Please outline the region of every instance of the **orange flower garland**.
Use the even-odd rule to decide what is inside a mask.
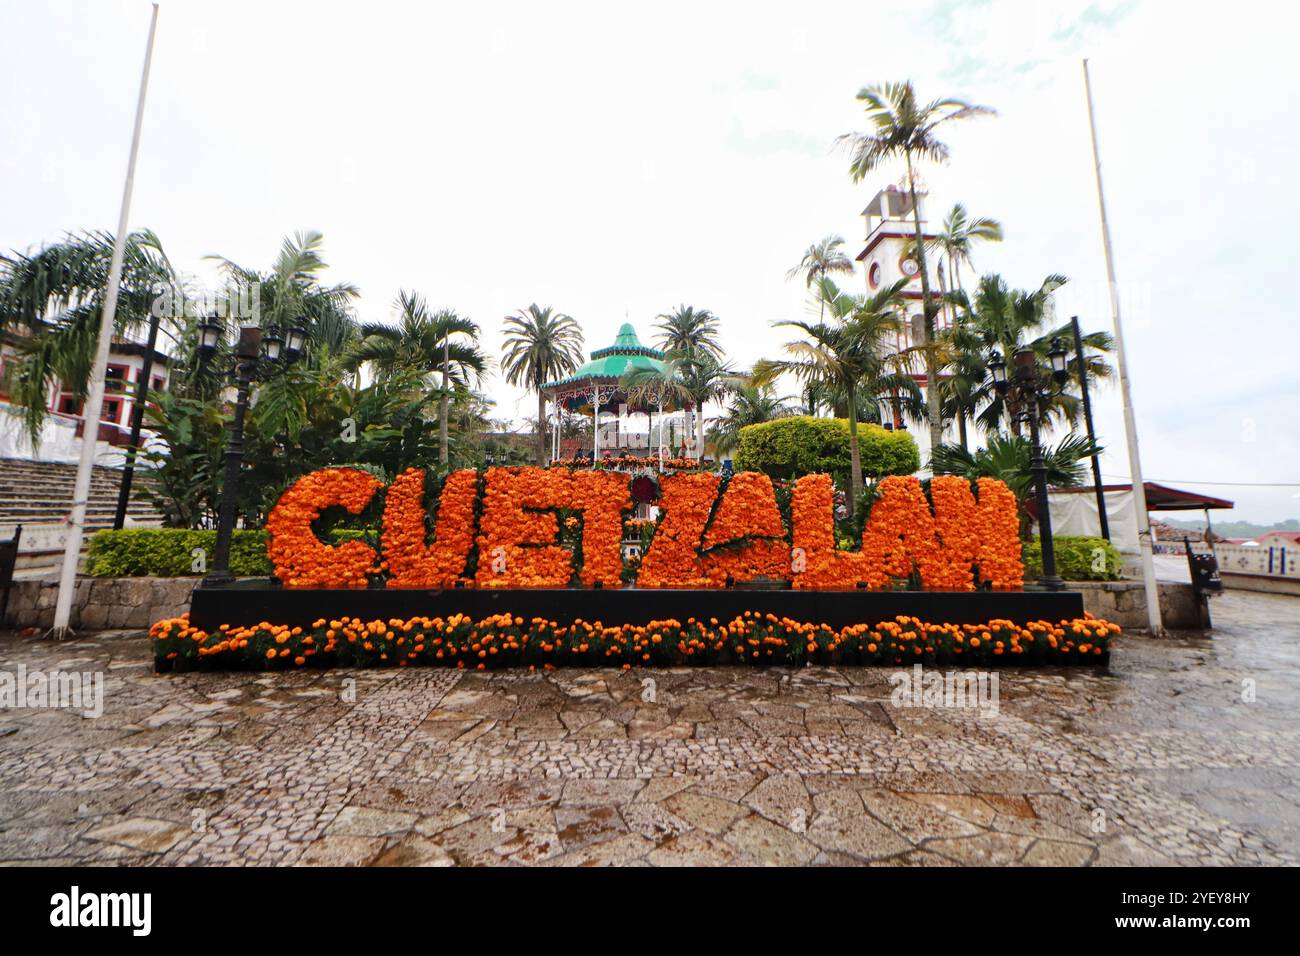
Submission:
[[[328,546],[317,538],[312,526],[326,508],[343,505],[351,514],[359,514],[370,502],[382,484],[375,476],[359,470],[347,468],[329,468],[306,475],[285,491],[267,519],[268,555],[284,588],[366,588],[369,575],[377,573],[374,550],[360,541],[352,540],[335,547]]]
[[[155,623],[150,630],[157,671],[228,668],[272,669],[341,666],[369,667],[442,666],[480,670],[516,667],[551,669],[557,666],[649,666],[854,664],[892,666],[911,664],[980,666],[1052,664],[1105,665],[1120,626],[1085,614],[1082,618],[1016,624],[1003,618],[972,624],[925,622],[909,616],[839,628],[747,610],[729,619],[666,619],[612,626],[578,620],[564,622],[499,613],[477,620],[464,613],[404,619],[320,618],[310,628],[265,622],[248,626],[223,625],[213,633],[191,626],[188,615]]]
[[[478,476],[475,470],[460,470],[449,475],[444,483],[439,500],[434,542],[427,545],[426,512],[424,497],[426,474],[423,469],[411,468],[399,475],[387,490],[381,541],[384,559],[391,576],[387,587],[442,589],[454,587],[463,574],[473,546],[475,509],[478,495]]]
[[[649,588],[694,588],[710,586],[697,554],[720,482],[719,476],[709,473],[680,473],[662,478],[660,508],[665,512],[642,560],[637,580],[638,586]]]

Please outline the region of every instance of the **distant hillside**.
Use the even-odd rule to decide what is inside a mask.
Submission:
[[[1213,526],[1216,535],[1228,538],[1253,538],[1270,531],[1300,531],[1300,519],[1289,519],[1266,526],[1242,521],[1214,521]],[[1192,531],[1205,531],[1205,520],[1161,518],[1165,524],[1181,529]]]

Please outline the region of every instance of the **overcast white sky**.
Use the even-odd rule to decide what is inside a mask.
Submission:
[[[176,266],[205,277],[207,253],[266,268],[285,234],[312,227],[324,232],[331,279],[360,285],[362,319],[386,319],[398,288],[413,288],[478,320],[495,355],[501,316],[537,300],[580,320],[590,349],[607,345],[626,314],[648,340],[655,315],[682,301],[717,312],[730,359],[740,366],[776,352],[786,337],[769,323],[805,314],[803,289],[783,276],[811,241],[838,231],[856,255],[864,232],[860,209],[889,176],[854,187],[834,137],[864,125],[855,95],[860,86],[912,77],[923,96],[954,95],[996,107],[1001,115],[951,129],[952,165],[924,171],[939,212],[957,201],[1005,223],[1006,243],[979,249],[975,265],[1027,288],[1054,271],[1073,279],[1058,307],[1094,330],[1110,324],[1079,59],[1090,57],[1119,279],[1129,298],[1126,331],[1146,476],[1237,500],[1232,517],[1266,522],[1300,515],[1300,487],[1221,487],[1199,482],[1299,482],[1294,223],[1299,219],[1296,15],[1278,4],[1108,0],[941,0],[929,3],[557,3],[249,3],[164,0],[131,222],[157,231]],[[75,229],[115,227],[150,5],[142,0],[4,2],[0,4],[0,79],[6,92],[0,129],[0,249],[28,249]],[[1117,387],[1098,397],[1106,478],[1128,477]],[[500,415],[523,417],[533,403],[494,381]]]

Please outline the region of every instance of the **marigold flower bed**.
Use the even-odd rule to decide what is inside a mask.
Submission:
[[[1120,626],[1093,617],[1018,625],[1004,619],[981,624],[931,624],[907,615],[873,625],[859,624],[839,629],[748,611],[732,619],[672,619],[612,627],[579,619],[563,625],[553,620],[499,614],[476,621],[465,615],[365,621],[354,618],[316,621],[311,628],[279,626],[265,621],[253,627],[222,628],[210,633],[190,626],[188,615],[158,622],[150,629],[157,671],[363,667],[426,665],[485,670],[512,667],[551,669],[558,666],[825,665],[956,665],[960,666],[1105,664]]]

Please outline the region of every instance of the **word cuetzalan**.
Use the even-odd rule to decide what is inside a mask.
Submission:
[[[352,468],[329,468],[303,476],[285,492],[267,519],[269,556],[283,585],[290,588],[364,588],[379,580],[388,588],[508,588],[617,587],[627,578],[622,549],[626,518],[633,510],[629,475],[613,471],[512,467],[452,472],[435,495],[426,493],[426,472],[407,469],[386,488],[373,474]],[[664,475],[660,480],[658,521],[634,577],[639,588],[718,588],[755,578],[782,579],[799,589],[886,589],[896,580],[917,576],[922,586],[932,590],[1019,589],[1023,580],[1016,499],[1003,482],[985,477],[973,483],[955,476],[938,476],[929,482],[929,496],[915,477],[891,476],[880,481],[857,550],[837,547],[832,480],[828,475],[806,475],[793,484],[784,516],[772,482],[765,474],[745,472],[727,478],[705,473]],[[355,538],[332,546],[321,540],[314,527],[325,511],[339,507],[356,516],[379,502],[383,504],[379,550]],[[566,547],[561,541],[561,528],[573,536]]]

